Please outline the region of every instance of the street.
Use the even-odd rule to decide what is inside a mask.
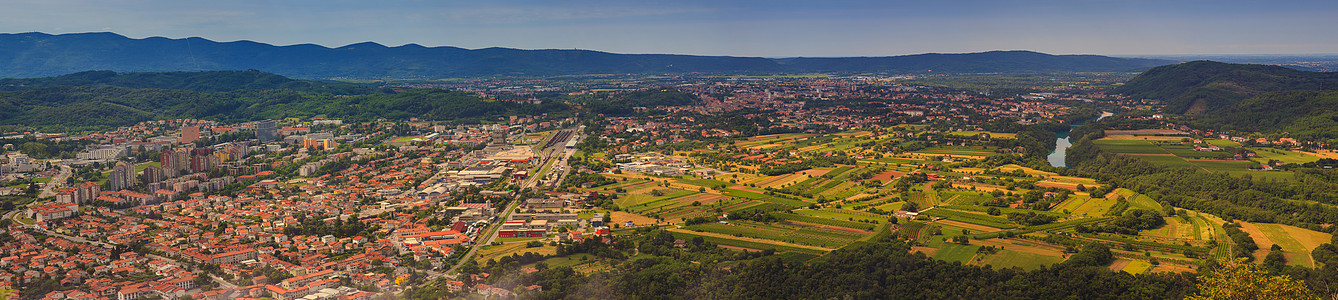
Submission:
[[[55,196],[57,188],[64,187],[66,182],[67,178],[71,176],[73,171],[72,167],[60,164],[61,172],[49,179],[39,194],[38,199]]]

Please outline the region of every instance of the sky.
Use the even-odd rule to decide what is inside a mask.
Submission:
[[[1133,0],[979,1],[937,0],[830,1],[746,0],[601,1],[579,0],[481,1],[425,0],[270,0],[0,0],[0,33],[41,32],[48,33],[113,32],[134,38],[159,36],[172,38],[201,37],[216,41],[248,40],[278,45],[310,43],[333,47],[368,41],[389,45],[455,46],[472,49],[492,47],[531,49],[586,49],[622,53],[655,53],[779,57],[808,56],[885,56],[925,53],[958,53],[997,50],[1029,50],[1055,54],[1147,55],[1168,54],[1338,54],[1338,1]]]

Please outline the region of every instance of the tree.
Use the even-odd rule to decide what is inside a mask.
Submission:
[[[1243,259],[1223,259],[1216,262],[1220,265],[1210,272],[1199,275],[1198,294],[1187,297],[1187,299],[1203,300],[1210,299],[1306,299],[1313,298],[1310,292],[1301,281],[1294,281],[1287,275],[1270,276],[1264,266],[1248,263]]]
[[[1109,248],[1104,244],[1093,242],[1083,247],[1082,250],[1072,256],[1066,263],[1075,265],[1094,266],[1098,266],[1102,267],[1110,265],[1115,259]]]

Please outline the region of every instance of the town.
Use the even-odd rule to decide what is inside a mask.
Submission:
[[[546,286],[492,278],[489,272],[533,273],[553,265],[569,266],[585,275],[617,264],[595,250],[661,231],[679,251],[776,253],[788,260],[806,260],[863,241],[891,235],[909,240],[936,259],[1030,270],[1065,260],[1080,240],[1126,244],[1116,254],[1131,273],[1187,271],[1202,257],[1221,251],[1215,242],[1231,223],[1201,211],[1180,212],[1137,192],[1035,166],[1026,161],[1052,151],[1053,134],[1038,126],[1074,126],[1107,110],[1137,111],[1151,102],[1102,93],[1083,86],[1003,97],[969,90],[899,83],[914,77],[702,78],[655,79],[656,84],[674,83],[676,87],[615,84],[616,79],[541,87],[547,80],[511,82],[543,88],[487,89],[450,86],[500,101],[528,103],[561,101],[591,111],[574,114],[512,115],[477,123],[418,120],[347,121],[320,117],[235,122],[195,119],[152,120],[102,131],[75,133],[9,132],[3,138],[8,159],[0,169],[6,207],[0,241],[0,281],[30,299],[370,299],[405,295],[429,285],[456,296],[507,297],[540,293]],[[1143,127],[1106,131],[1095,143],[1111,152],[1139,154],[1166,152],[1176,163],[1269,178],[1266,172],[1314,162],[1332,153],[1322,141],[1196,130],[1157,114],[1132,114],[1113,117]],[[1136,235],[1152,244],[1127,242],[1127,228],[1101,227],[1127,209],[1184,217],[1171,221],[1197,233],[1151,231]],[[629,96],[696,98],[685,105],[635,106],[629,111],[602,111],[586,101]],[[634,88],[612,93],[594,91],[612,85]]]

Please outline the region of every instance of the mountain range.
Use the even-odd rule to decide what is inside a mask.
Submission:
[[[369,42],[332,48],[311,44],[279,46],[249,41],[218,42],[196,37],[177,39],[154,37],[139,39],[104,32],[51,35],[43,33],[0,34],[0,78],[46,77],[92,70],[106,70],[120,72],[156,72],[254,69],[296,78],[438,78],[494,76],[539,76],[601,74],[672,74],[695,73],[721,74],[828,73],[1007,73],[1045,72],[1140,72],[1152,67],[1174,63],[1168,60],[1081,55],[1053,55],[1028,51],[998,51],[958,54],[925,54],[881,57],[777,58],[648,54],[621,54],[587,50],[527,50],[504,48],[467,49],[447,46],[429,47],[413,44],[391,47]]]

